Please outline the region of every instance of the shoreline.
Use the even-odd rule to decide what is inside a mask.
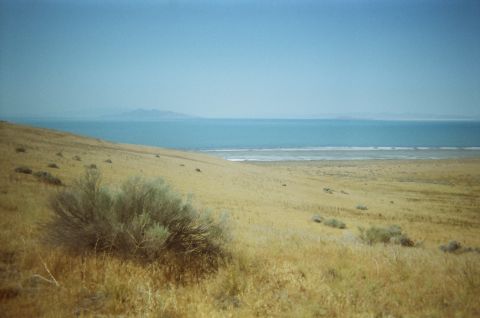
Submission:
[[[20,123],[40,128],[47,128],[105,140],[115,143],[145,145],[188,151],[212,153],[216,156],[231,159],[271,159],[277,157],[281,159],[333,159],[345,157],[359,159],[365,158],[429,157],[438,158],[480,155],[480,145],[476,137],[480,136],[480,124],[445,123],[421,125],[413,122],[402,124],[391,124],[387,122],[380,125],[357,122],[343,122],[333,121],[328,124],[322,122],[314,123],[294,123],[275,121],[271,123],[253,122],[246,120],[238,120],[233,124],[224,120],[209,122],[194,121],[168,121],[161,124],[153,122],[114,122],[90,121],[71,123],[66,121],[22,122]]]
[[[451,158],[429,159],[361,159],[353,160],[349,159],[341,160],[343,159],[329,160],[292,160],[270,161],[232,161],[230,162],[243,163],[257,165],[265,165],[263,166],[274,165],[276,166],[281,165],[299,165],[304,166],[320,164],[327,166],[338,165],[346,165],[351,166],[357,164],[371,164],[375,163],[382,164],[409,163],[441,163],[468,162],[480,162],[480,155],[479,157],[459,158]],[[228,161],[230,160],[224,159]]]
[[[459,161],[480,160],[480,147],[393,147],[324,147],[288,148],[276,148],[252,149],[245,148],[229,149],[236,152],[256,150],[271,151],[292,151],[303,150],[308,151],[313,150],[317,150],[329,152],[341,149],[342,152],[397,152],[404,151],[417,153],[424,151],[444,151],[478,152],[479,154],[474,156],[433,158],[356,158],[355,159],[349,158],[342,159],[338,158],[332,159],[270,160],[257,160],[245,159],[235,160],[213,155],[227,149],[200,150],[196,149],[187,149],[157,146],[141,143],[131,143],[119,142],[96,137],[62,130],[54,128],[50,128],[33,126],[27,123],[18,123],[6,120],[1,120],[0,124],[4,124],[25,129],[31,129],[65,135],[83,139],[94,140],[104,143],[114,145],[121,145],[129,147],[139,147],[147,149],[156,149],[159,151],[164,151],[188,154],[204,155],[213,159],[219,159],[234,163],[244,163],[258,165],[265,165],[298,164],[305,165],[319,163],[346,163],[373,162],[379,163],[384,162],[394,163],[395,161],[404,162],[416,162]]]
[[[193,150],[193,151],[234,162],[252,162],[303,161],[346,161],[379,160],[432,160],[480,158],[480,147],[359,147],[354,146],[350,147],[327,147],[283,148],[261,148],[257,149],[239,148],[200,150]]]

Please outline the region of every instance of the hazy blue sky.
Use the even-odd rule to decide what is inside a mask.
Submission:
[[[10,1],[0,0],[0,115],[57,115],[91,116],[137,108],[155,108],[211,117],[297,117],[331,113],[340,114],[363,113],[411,113],[454,114],[477,117],[480,113],[480,1],[426,1],[422,0],[348,1],[95,1]]]

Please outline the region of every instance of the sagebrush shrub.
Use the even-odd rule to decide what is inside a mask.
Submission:
[[[161,180],[149,182],[139,178],[130,179],[122,185],[118,193],[113,194],[101,185],[99,172],[95,169],[89,169],[83,179],[76,182],[72,188],[58,193],[51,198],[50,205],[54,213],[53,218],[46,226],[47,240],[58,246],[62,246],[74,251],[83,252],[91,250],[107,252],[122,257],[135,259],[149,262],[153,261],[168,262],[174,260],[186,266],[195,266],[204,270],[215,269],[226,255],[224,246],[226,233],[222,222],[216,222],[206,212],[200,213],[176,194]]]
[[[401,227],[397,225],[393,225],[386,228],[377,227],[373,226],[367,229],[359,227],[360,233],[360,239],[365,242],[369,244],[380,243],[388,243],[399,244],[403,246],[411,247],[415,245],[413,241],[404,233],[402,231]]]
[[[345,229],[346,228],[346,224],[343,222],[336,219],[329,219],[325,221],[324,220],[324,225],[332,227],[341,229]]]
[[[44,171],[37,171],[39,172],[35,172],[34,175],[39,181],[49,184],[54,185],[62,185],[62,181],[57,177],[53,176],[51,173]]]
[[[445,245],[441,245],[440,248],[442,251],[452,253],[460,250],[462,247],[460,242],[453,240],[451,241],[450,241]]]
[[[32,169],[31,169],[28,167],[24,166],[20,166],[20,167],[15,168],[15,172],[20,173],[28,174],[32,174]]]

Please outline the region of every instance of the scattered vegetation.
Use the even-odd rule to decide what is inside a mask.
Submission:
[[[62,185],[62,183],[60,179],[52,175],[51,173],[43,171],[37,171],[39,172],[35,172],[34,175],[39,181],[49,184],[54,185]]]
[[[324,192],[329,194],[333,194],[334,190],[330,188],[325,187],[324,189],[323,187],[323,190]]]
[[[404,233],[402,231],[401,227],[397,225],[393,225],[387,228],[377,227],[373,226],[367,229],[360,227],[360,239],[368,244],[381,243],[386,243],[399,244],[408,247],[412,247],[416,244]]]
[[[367,206],[360,204],[356,206],[356,209],[361,210],[368,210]]]
[[[63,157],[63,153],[62,152],[58,152],[57,151],[56,156],[61,157]]]
[[[81,157],[77,155],[75,155],[72,159],[77,161],[81,161]]]
[[[336,219],[329,219],[327,220],[323,221],[324,225],[331,227],[342,229],[344,229],[346,228],[346,224],[343,222]]]
[[[51,163],[47,165],[49,166],[47,167],[59,169],[59,166],[58,165],[54,163]]]
[[[15,168],[15,172],[19,173],[28,174],[32,174],[32,169],[31,169],[28,167],[24,166],[20,166],[20,167]]]
[[[87,166],[87,168],[92,169],[97,169],[97,168],[96,164],[91,164]]]
[[[26,152],[26,148],[22,147],[18,147],[14,150],[18,153],[24,153]]]
[[[110,159],[105,160],[106,163],[112,163],[112,160]]]
[[[448,243],[444,245],[440,245],[439,249],[446,253],[455,253],[457,254],[471,252],[475,252],[480,253],[480,248],[465,247],[464,248],[460,242],[453,240],[448,242]]]
[[[458,251],[462,247],[460,243],[458,241],[452,240],[453,241],[449,241],[446,245],[441,245],[439,248],[444,252],[448,252],[450,253]]]
[[[89,169],[83,179],[76,182],[73,188],[58,193],[51,198],[50,205],[54,213],[53,219],[46,225],[47,241],[57,246],[61,246],[76,252],[100,251],[114,254],[122,258],[149,262],[156,261],[164,263],[173,268],[199,273],[203,273],[216,270],[227,254],[224,247],[226,235],[222,222],[215,222],[206,212],[200,213],[177,195],[173,193],[163,181],[148,182],[138,178],[132,179],[123,184],[119,193],[113,195],[105,188],[101,186],[100,173],[96,170]]]

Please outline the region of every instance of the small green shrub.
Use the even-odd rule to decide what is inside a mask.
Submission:
[[[356,206],[356,209],[361,210],[368,210],[367,206],[359,204],[359,205]]]
[[[75,155],[72,159],[77,161],[81,161],[81,157],[77,155]]]
[[[324,225],[332,227],[341,229],[345,229],[346,228],[346,224],[343,222],[336,219],[329,219],[325,221],[324,220]]]
[[[464,246],[459,242],[454,240],[450,240],[447,244],[439,246],[440,250],[446,253],[462,254],[465,253],[473,252],[480,253],[480,248],[468,247]]]
[[[31,169],[28,167],[24,166],[20,166],[20,167],[15,168],[15,172],[20,173],[28,174],[32,174],[32,169]]]
[[[373,226],[368,229],[359,228],[360,232],[360,239],[368,244],[381,243],[386,243],[398,244],[404,246],[410,247],[414,246],[414,242],[404,233],[402,233],[401,227],[397,225],[393,225],[387,228],[382,228]]]
[[[112,160],[110,159],[105,160],[106,163],[112,163]]]
[[[63,153],[62,152],[58,152],[57,151],[56,156],[61,157],[63,157]]]
[[[14,150],[18,153],[25,153],[26,151],[27,150],[23,147],[18,147]]]
[[[58,165],[54,163],[50,163],[49,165],[48,163],[48,167],[52,168],[59,169],[59,166]]]
[[[439,247],[443,252],[447,252],[452,253],[457,251],[461,249],[462,247],[461,243],[457,242],[459,241],[451,240],[453,241],[449,241],[446,245],[442,245]]]
[[[334,193],[334,190],[330,188],[325,187],[324,189],[323,187],[323,190],[325,193],[332,194]]]
[[[184,268],[189,268],[198,272],[207,272],[216,269],[227,254],[224,247],[226,233],[222,222],[216,222],[206,213],[200,213],[177,195],[173,193],[163,181],[149,182],[136,178],[125,182],[118,193],[113,194],[101,186],[100,173],[94,169],[88,169],[84,178],[76,182],[72,188],[58,193],[51,198],[50,205],[53,212],[53,219],[46,225],[47,241],[57,246],[61,246],[76,252],[99,251],[111,253],[120,257],[134,259],[149,262],[156,261],[179,265]]]
[[[53,185],[62,185],[62,183],[60,179],[54,176],[48,172],[43,171],[39,171],[34,173],[34,176],[37,177],[38,180],[45,183]]]

